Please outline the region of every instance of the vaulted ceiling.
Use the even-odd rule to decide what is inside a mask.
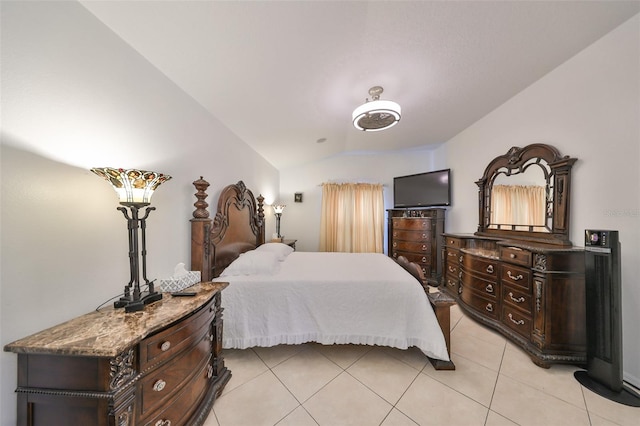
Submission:
[[[344,152],[396,150],[442,144],[640,11],[639,1],[240,1],[82,1],[83,5],[143,56],[278,169],[314,161]],[[381,99],[393,100],[402,106],[403,116],[398,126],[376,133],[356,131],[351,122],[351,112],[368,97],[368,88],[377,85],[385,87]]]

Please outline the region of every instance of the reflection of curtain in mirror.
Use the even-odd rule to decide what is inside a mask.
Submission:
[[[321,214],[320,251],[343,252],[383,252],[384,211],[383,194],[383,186],[379,184],[345,183],[341,184],[325,183],[323,187]]]
[[[541,226],[545,226],[546,201],[545,186],[499,185],[493,185],[491,192],[491,208],[492,216],[491,223],[498,224],[531,225]]]

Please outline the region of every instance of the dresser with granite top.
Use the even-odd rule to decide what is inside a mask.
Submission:
[[[225,366],[222,351],[222,323],[221,292],[228,283],[200,283],[189,289],[197,293],[192,297],[173,297],[166,293],[163,299],[146,307],[143,311],[127,313],[122,309],[105,308],[82,316],[6,345],[4,350],[18,354],[17,425],[85,425],[108,426],[202,424],[232,374]]]

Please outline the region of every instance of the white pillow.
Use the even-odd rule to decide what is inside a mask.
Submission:
[[[243,253],[226,268],[221,274],[222,277],[227,276],[250,275],[263,274],[272,275],[278,271],[280,267],[279,258],[277,254],[266,251],[262,252],[253,250]]]
[[[280,261],[283,261],[290,254],[295,250],[292,247],[286,244],[277,242],[269,242],[271,243],[266,243],[259,246],[254,250],[264,252],[269,252],[277,254]]]

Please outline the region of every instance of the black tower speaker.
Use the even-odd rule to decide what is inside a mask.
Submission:
[[[581,384],[596,393],[611,400],[630,406],[640,406],[640,396],[624,385],[622,375],[622,330],[621,307],[621,258],[618,231],[598,230],[585,230],[585,259],[587,347],[587,371],[575,371],[574,376]]]

